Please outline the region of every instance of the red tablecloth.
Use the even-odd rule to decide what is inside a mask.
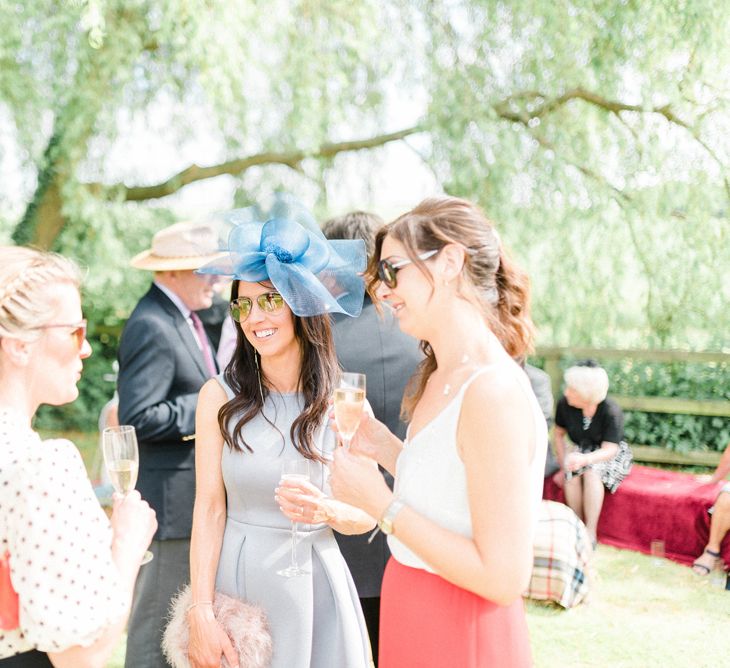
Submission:
[[[635,465],[614,496],[607,492],[598,527],[599,542],[621,548],[650,553],[651,540],[664,540],[666,557],[683,564],[690,564],[701,554],[709,535],[709,516],[707,511],[717,497],[721,485],[699,485],[693,475]],[[544,498],[564,502],[563,491],[549,477],[545,482]],[[721,546],[726,564],[730,564],[730,533]]]

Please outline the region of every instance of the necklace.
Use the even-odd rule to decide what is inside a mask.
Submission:
[[[443,395],[448,396],[451,391],[451,385],[448,383],[446,383],[443,390]],[[467,354],[464,354],[460,362],[460,366],[461,366],[469,362],[470,358]],[[458,369],[460,367],[455,367]]]

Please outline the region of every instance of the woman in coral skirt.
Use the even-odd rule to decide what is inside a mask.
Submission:
[[[332,490],[337,498],[357,506],[379,520],[379,529],[388,534],[392,557],[383,580],[379,664],[381,668],[470,668],[475,667],[520,668],[532,665],[521,594],[529,580],[532,564],[532,541],[540,498],[547,441],[546,425],[527,378],[517,361],[527,354],[532,338],[527,277],[507,259],[495,230],[475,205],[453,197],[427,200],[380,231],[369,273],[371,292],[393,309],[402,330],[421,340],[426,357],[407,390],[402,407],[410,427],[404,444],[371,416],[364,416],[351,450],[338,449],[332,469]],[[396,476],[392,493],[367,458],[372,457]]]

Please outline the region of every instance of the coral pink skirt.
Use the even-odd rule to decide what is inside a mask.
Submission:
[[[498,605],[452,584],[440,577],[423,570],[404,566],[391,557],[387,565],[382,586],[379,651],[379,668],[529,668],[532,664],[527,626],[522,599],[506,607]]]

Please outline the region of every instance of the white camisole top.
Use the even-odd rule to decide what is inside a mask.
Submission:
[[[467,389],[478,376],[489,370],[494,371],[494,366],[477,369],[463,384],[449,404],[416,434],[415,438],[407,438],[397,461],[394,491],[396,496],[421,515],[450,530],[468,537],[472,537],[472,524],[468,500],[466,471],[457,449],[457,429],[464,396]],[[545,419],[525,374],[520,374],[520,381],[530,401],[535,428],[536,440],[535,451],[529,466],[531,496],[530,500],[533,519],[531,530],[534,534],[543,487],[543,478],[547,444],[547,428]],[[388,542],[393,557],[402,564],[432,572],[436,572],[393,535],[389,535]]]

